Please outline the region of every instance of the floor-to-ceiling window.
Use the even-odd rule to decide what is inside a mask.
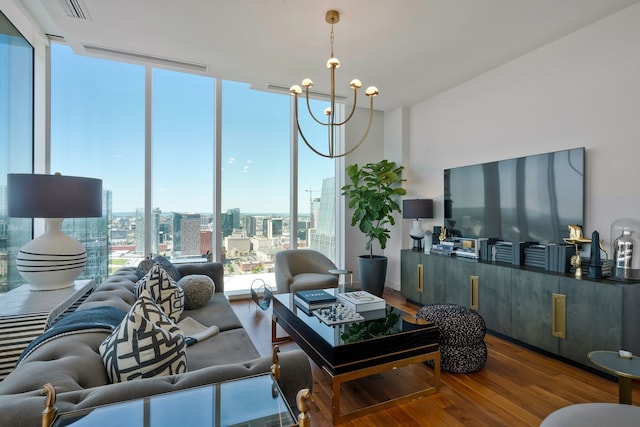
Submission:
[[[214,82],[212,78],[154,68],[152,80],[152,202],[151,253],[165,255],[177,261],[193,260],[212,250],[214,220],[213,211],[213,184]]]
[[[222,194],[221,231],[226,280],[225,289],[235,291],[249,288],[254,280],[260,279],[275,288],[273,271],[275,253],[291,247],[292,241],[299,248],[311,248],[320,250],[331,258],[335,258],[335,218],[335,208],[334,161],[318,156],[301,143],[298,148],[297,201],[297,216],[293,218],[291,210],[291,96],[253,90],[246,84],[224,81],[222,89]],[[326,145],[326,129],[314,123],[308,115],[301,113],[301,123],[306,126],[305,134],[310,135],[321,145]],[[326,106],[324,102],[312,101],[314,108],[322,112]]]
[[[221,178],[222,184],[221,213],[223,260],[225,264],[226,290],[235,291],[249,288],[253,281],[259,278],[275,287],[273,279],[273,260],[276,252],[289,247],[291,226],[290,201],[290,161],[289,97],[281,95],[251,90],[247,84],[224,81],[222,87],[222,165]]]
[[[31,219],[15,218],[7,218],[7,173],[31,173],[33,165],[33,48],[0,11],[0,215],[0,293],[7,291],[23,282],[16,269],[15,258],[19,248],[31,239],[32,231]]]
[[[300,220],[298,230],[298,247],[305,247],[319,251],[335,262],[336,258],[335,234],[336,224],[336,205],[335,160],[320,156],[315,153],[305,144],[303,139],[299,136],[298,161],[298,208]],[[303,107],[299,113],[300,125],[305,136],[313,148],[324,154],[328,154],[327,128],[316,123],[308,113],[307,109]],[[324,109],[328,107],[329,103],[325,101],[311,100],[310,104],[313,114],[320,120],[326,120]]]
[[[82,277],[93,278],[99,284],[112,271],[124,265],[135,265],[146,254],[139,235],[143,230],[145,182],[144,178],[145,148],[145,68],[141,66],[75,55],[67,45],[52,43],[51,51],[51,173],[99,178],[103,180],[103,217],[87,219],[64,219],[63,228],[83,243],[88,251],[88,265]]]
[[[208,252],[225,264],[225,289],[229,291],[247,290],[258,277],[274,287],[273,260],[275,252],[294,246],[315,248],[335,258],[335,221],[329,217],[335,214],[334,161],[316,155],[301,144],[299,151],[299,173],[293,178],[291,172],[291,103],[289,95],[252,90],[245,84],[223,80],[219,94],[214,90],[215,78],[75,55],[68,46],[53,43],[51,52],[52,88],[51,113],[51,172],[102,178],[106,192],[105,221],[108,232],[105,244],[93,235],[94,242],[108,253],[110,272],[124,265],[136,265],[144,256],[162,254],[176,261],[205,259]],[[214,212],[215,181],[214,152],[217,143],[221,144],[220,197],[219,212]],[[90,220],[68,220],[71,234],[92,236],[86,225]],[[293,219],[291,214],[292,180],[298,180],[298,215]],[[307,132],[315,139],[326,140],[326,129],[316,125]],[[220,142],[215,140],[216,114],[221,114]],[[221,112],[215,112],[216,96],[221,96]],[[214,250],[216,241],[220,241],[221,253]],[[105,258],[96,249],[95,258]]]

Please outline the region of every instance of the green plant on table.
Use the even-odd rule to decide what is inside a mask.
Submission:
[[[342,333],[341,338],[346,343],[356,342],[381,336],[388,335],[399,320],[400,316],[391,306],[387,306],[385,317],[381,319],[352,323],[346,331]]]

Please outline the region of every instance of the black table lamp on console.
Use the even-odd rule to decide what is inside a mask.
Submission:
[[[421,224],[421,219],[428,219],[433,218],[433,199],[409,199],[407,200],[403,200],[403,218],[408,219],[414,219],[412,227],[409,233],[411,238],[413,239],[413,244],[412,251],[423,251],[422,239],[426,236]]]

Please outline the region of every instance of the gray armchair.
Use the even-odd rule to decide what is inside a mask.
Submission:
[[[281,251],[276,253],[275,260],[275,275],[276,285],[278,293],[294,293],[301,290],[328,288],[334,288],[338,286],[338,276],[333,274],[328,273],[328,271],[337,268],[331,260],[321,253],[317,251],[309,249],[292,249]]]

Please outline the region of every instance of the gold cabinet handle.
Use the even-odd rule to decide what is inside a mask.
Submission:
[[[423,271],[423,264],[418,264],[417,266],[418,282],[417,291],[421,294],[424,290]]]
[[[562,294],[552,293],[552,335],[559,338],[566,339],[566,295]]]
[[[479,306],[479,276],[472,275],[470,278],[470,308],[477,311]]]

